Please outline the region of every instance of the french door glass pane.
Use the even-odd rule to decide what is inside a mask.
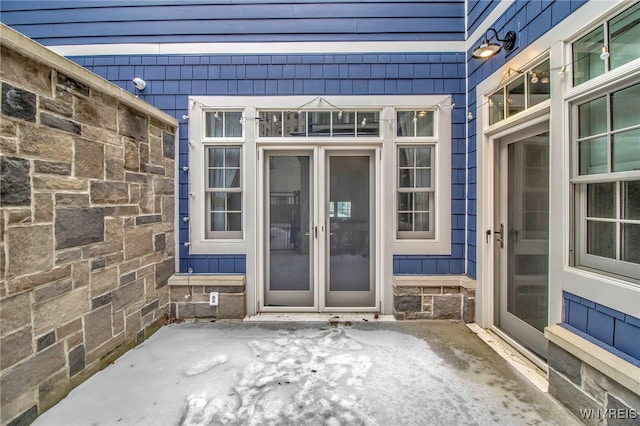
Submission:
[[[337,207],[342,203],[349,203],[349,217],[330,217],[329,280],[329,291],[369,291],[371,285],[370,276],[370,187],[369,156],[331,156],[330,160],[329,173],[329,203],[333,202]]]
[[[587,220],[587,253],[593,255],[615,259],[616,257],[616,223],[612,222],[606,222]]]
[[[268,237],[269,261],[269,290],[296,291],[307,291],[311,289],[310,206],[310,160],[309,156],[270,156],[269,161],[269,233]]]
[[[548,272],[549,210],[539,205],[531,205],[525,201],[530,198],[548,199],[548,185],[542,186],[537,182],[543,176],[548,176],[548,134],[538,136],[547,136],[546,141],[534,142],[526,140],[512,143],[508,147],[507,220],[503,235],[507,256],[506,308],[509,313],[541,332],[547,324],[548,300]]]
[[[629,62],[640,57],[640,3],[639,3],[611,20],[609,24],[610,41],[609,43],[610,53],[610,68],[614,69]]]

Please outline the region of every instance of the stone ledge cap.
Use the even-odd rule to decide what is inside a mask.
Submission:
[[[64,57],[59,55],[46,47],[27,37],[4,24],[0,23],[0,45],[5,46],[34,61],[59,70],[67,76],[85,83],[90,87],[101,92],[112,96],[126,104],[140,110],[149,115],[174,127],[178,127],[178,120],[116,85],[91,72],[83,67]]]
[[[640,369],[632,364],[557,324],[545,328],[544,334],[547,339],[577,358],[601,372],[640,396]]]
[[[168,283],[171,286],[237,286],[241,285],[244,286],[246,282],[246,276],[237,274],[229,275],[205,275],[183,274],[174,274],[169,278]]]
[[[475,289],[477,281],[472,279],[467,276],[459,275],[445,275],[441,276],[431,275],[393,275],[393,283],[394,287],[442,287],[459,286],[468,289]]]

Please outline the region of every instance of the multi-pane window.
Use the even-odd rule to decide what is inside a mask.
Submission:
[[[435,202],[434,175],[434,146],[430,145],[398,146],[397,207],[397,239],[418,239],[434,237]]]
[[[489,115],[489,125],[494,124],[504,119],[512,116],[544,101],[550,98],[550,62],[547,60],[532,67],[526,71],[519,72],[519,76],[512,81],[502,86],[488,97]]]
[[[207,184],[206,188],[207,232],[207,238],[242,238],[242,197],[241,174],[242,170],[241,155],[241,148],[237,146],[210,146],[206,148],[207,158]]]
[[[327,110],[317,111],[299,110],[301,111],[259,111],[257,120],[258,126],[258,137],[264,138],[301,137],[350,137],[380,137],[380,111]]]
[[[572,44],[573,52],[573,85],[576,86],[630,62],[640,57],[640,2],[604,23],[579,39]]]
[[[574,181],[576,200],[576,228],[577,264],[634,278],[640,278],[640,106],[637,101],[640,96],[640,83],[611,92],[575,106],[573,110],[576,115],[575,148],[577,154]]]

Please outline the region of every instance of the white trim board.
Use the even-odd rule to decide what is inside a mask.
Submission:
[[[384,42],[305,42],[271,43],[139,43],[70,45],[46,46],[51,50],[62,56],[94,56],[117,55],[176,55],[183,54],[194,55],[201,54],[212,55],[219,54],[223,55],[236,54],[306,54],[387,53],[415,53],[466,52],[466,41],[386,41]]]

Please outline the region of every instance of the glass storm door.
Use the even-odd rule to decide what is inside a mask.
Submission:
[[[372,246],[374,201],[373,186],[373,162],[371,154],[350,154],[330,153],[327,158],[327,190],[326,199],[328,203],[327,209],[326,226],[329,231],[326,249],[326,272],[325,299],[327,308],[340,307],[375,307],[373,262],[371,260]]]
[[[264,308],[273,311],[317,311],[375,307],[375,284],[374,263],[371,256],[373,252],[374,202],[373,151],[353,152],[330,151],[318,148],[313,151],[268,151],[265,156],[264,207],[264,268]]]
[[[266,180],[265,221],[266,225],[265,246],[265,306],[298,307],[314,307],[314,246],[312,236],[313,221],[312,188],[312,153],[301,154],[269,154],[266,159]]]
[[[549,201],[549,163],[548,158],[549,134],[545,132],[528,137],[510,141],[500,140],[497,168],[497,213],[493,231],[498,263],[496,270],[499,275],[497,297],[497,319],[498,327],[532,351],[546,359],[547,342],[543,334],[544,327],[548,325],[548,285]]]

